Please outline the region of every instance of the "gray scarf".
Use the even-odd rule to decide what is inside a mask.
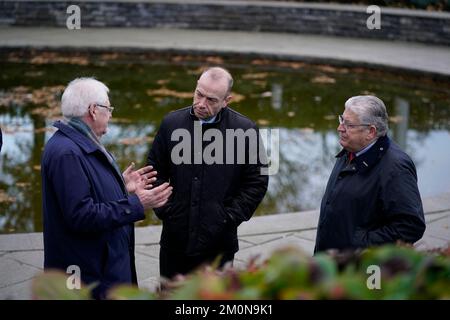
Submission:
[[[112,154],[109,153],[89,126],[79,117],[72,117],[68,118],[64,118],[62,122],[71,127],[82,134],[88,138],[98,146],[101,152],[105,155],[109,162],[113,167],[116,171],[120,177],[125,186],[125,183],[121,172]]]

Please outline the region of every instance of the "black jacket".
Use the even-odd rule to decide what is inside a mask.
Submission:
[[[262,161],[250,162],[250,156],[254,154],[247,139],[245,146],[245,163],[237,165],[237,143],[235,143],[233,161],[226,161],[227,152],[223,150],[223,163],[206,164],[204,160],[200,161],[196,157],[204,152],[206,147],[217,140],[206,141],[199,140],[200,144],[194,145],[194,124],[204,132],[209,129],[221,134],[225,146],[232,141],[226,134],[226,129],[254,129],[259,138],[259,133],[254,122],[228,107],[221,110],[217,116],[214,123],[201,125],[192,112],[191,106],[169,113],[163,120],[148,155],[148,163],[158,171],[158,184],[168,180],[174,189],[172,196],[164,207],[154,210],[156,214],[163,222],[163,227],[160,244],[166,250],[192,255],[226,252],[234,252],[238,250],[237,228],[240,223],[249,220],[266,193],[268,184],[268,175],[261,175]],[[172,142],[172,134],[177,129],[183,129],[190,134],[191,139],[185,140],[179,137]],[[190,163],[177,164],[172,161],[172,151],[191,159]],[[190,146],[190,154],[179,152],[179,147],[183,140]],[[262,144],[256,140],[256,145],[266,155]]]
[[[355,158],[349,165],[347,152],[343,150],[337,155],[338,159],[330,176],[324,196],[322,200],[315,248],[316,252],[333,248],[340,249],[355,249],[395,242],[399,240],[410,243],[414,243],[421,238],[425,230],[424,214],[417,184],[417,178],[415,165],[408,155],[386,136],[379,138],[375,144],[366,152]]]

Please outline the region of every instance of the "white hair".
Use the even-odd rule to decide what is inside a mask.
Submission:
[[[363,95],[359,96],[355,96],[348,99],[345,103],[345,108],[350,110],[358,116],[360,123],[371,124],[375,126],[377,130],[377,135],[378,137],[386,135],[388,130],[388,116],[385,105],[383,101],[377,97],[369,95]]]
[[[89,105],[95,103],[102,104],[106,104],[108,100],[108,94],[109,90],[107,86],[94,78],[88,77],[81,77],[73,80],[69,83],[62,96],[61,101],[61,108],[63,116],[68,117],[82,117],[88,110]]]

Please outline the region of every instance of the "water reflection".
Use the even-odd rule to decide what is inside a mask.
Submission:
[[[397,96],[394,101],[395,101],[395,114],[391,118],[391,123],[395,118],[395,123],[392,130],[394,139],[400,146],[404,150],[406,150],[407,144],[407,136],[409,117],[410,108],[409,106],[409,102]]]
[[[342,75],[336,71],[323,77],[323,70],[262,70],[255,67],[230,67],[236,79],[235,95],[242,100],[233,105],[238,111],[257,121],[261,128],[279,129],[279,172],[270,179],[268,194],[257,211],[258,215],[313,209],[318,207],[337,154],[340,148],[336,131],[338,114],[342,113],[345,100],[352,95],[370,93],[378,94],[386,103],[392,120],[390,124],[392,137],[411,155],[417,166],[420,190],[423,196],[435,195],[450,190],[450,169],[448,165],[450,161],[450,107],[450,85],[445,82],[437,93],[433,87],[410,88],[411,79],[400,81],[396,78],[389,82],[389,76],[385,75],[386,86],[382,86],[368,73]],[[112,103],[121,107],[115,115],[103,142],[115,156],[122,169],[131,162],[144,163],[153,137],[163,116],[170,111],[190,104],[189,94],[200,71],[188,64],[180,66],[168,65],[117,64],[113,66],[81,66],[57,65],[68,74],[55,74],[55,65],[28,66],[6,62],[0,63],[6,72],[0,82],[3,89],[0,93],[0,122],[3,132],[3,147],[0,158],[0,232],[29,232],[42,230],[40,159],[45,142],[50,138],[54,131],[51,125],[58,116],[55,112],[57,98],[36,103],[35,96],[29,97],[45,86],[47,94],[58,96],[60,86],[80,74],[94,74],[110,86]],[[32,68],[41,80],[24,78],[18,68]],[[158,223],[149,210],[147,220],[142,224]],[[11,100],[11,92],[17,95]],[[48,88],[58,88],[51,92]],[[18,90],[18,84],[24,85]]]

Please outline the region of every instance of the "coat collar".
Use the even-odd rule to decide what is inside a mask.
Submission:
[[[211,123],[204,123],[204,125],[213,125],[221,122],[223,117],[228,110],[227,111],[228,107],[229,106],[222,108],[217,115],[215,121]],[[200,121],[199,120],[194,114],[192,106],[191,106],[189,110],[189,114],[192,120],[196,121]]]
[[[61,121],[57,121],[52,125],[57,128],[66,136],[73,141],[86,153],[92,153],[96,151],[101,151],[100,149],[95,143],[79,132],[71,127],[65,124]]]
[[[389,148],[391,142],[388,136],[386,135],[379,138],[375,144],[368,150],[364,153],[353,160],[351,164],[347,165],[344,169],[344,171],[357,171],[362,172],[368,170],[374,166],[384,155]],[[347,160],[347,151],[343,148],[336,156],[338,158],[342,158],[344,155],[344,159]]]

